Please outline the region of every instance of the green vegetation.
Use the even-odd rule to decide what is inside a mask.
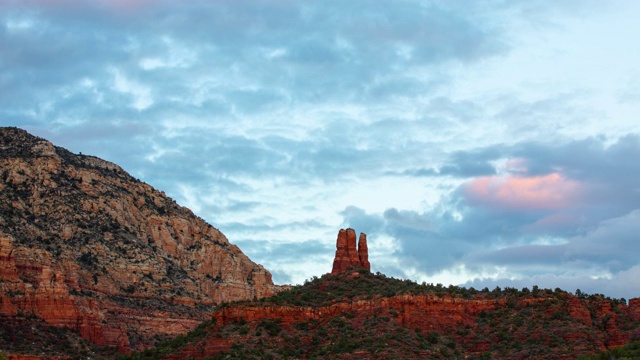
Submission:
[[[0,315],[0,360],[7,359],[9,354],[39,355],[70,357],[68,358],[108,358],[114,356],[115,349],[96,347],[71,330],[63,327],[48,326],[42,319],[32,315],[19,314],[18,316],[12,316]]]
[[[119,359],[161,359],[163,356],[174,353],[181,348],[188,344],[198,341],[202,339],[211,332],[211,329],[215,323],[215,318],[204,322],[199,325],[196,328],[185,335],[179,335],[175,338],[163,341],[157,344],[153,349],[149,349],[138,353],[134,353],[128,356],[121,355],[116,358]]]
[[[552,359],[573,354],[576,348],[593,353],[605,339],[602,333],[594,331],[593,327],[585,324],[569,315],[568,296],[559,296],[536,302],[522,303],[515,303],[507,302],[507,306],[498,307],[477,318],[473,332],[463,336],[464,341],[478,344],[483,342],[493,358],[537,358]]]
[[[535,292],[530,292],[528,288],[521,290],[509,287],[502,289],[498,287],[492,290],[487,289],[479,290],[451,285],[446,287],[441,284],[424,283],[420,284],[410,280],[401,280],[386,276],[380,273],[373,274],[364,269],[354,268],[352,272],[345,272],[334,276],[327,274],[320,278],[314,277],[308,280],[301,286],[297,286],[269,298],[261,299],[261,303],[268,304],[317,307],[347,300],[356,300],[371,299],[377,297],[390,297],[400,295],[424,295],[429,294],[439,296],[447,295],[466,299],[477,298],[489,299],[533,297],[542,297],[557,296],[567,293],[559,289],[553,291],[549,289],[539,289],[535,287]],[[357,279],[352,278],[354,273],[358,274]]]
[[[262,317],[249,321],[239,318],[218,323],[209,319],[187,334],[159,342],[154,348],[129,355],[116,355],[113,349],[100,349],[90,345],[70,329],[49,327],[39,318],[22,315],[0,318],[0,349],[7,354],[56,354],[80,358],[161,359],[168,355],[197,354],[213,359],[331,359],[350,358],[355,354],[373,358],[482,359],[536,358],[557,359],[587,355],[581,359],[639,359],[640,342],[601,353],[596,352],[608,341],[607,327],[613,324],[630,337],[639,330],[640,323],[625,315],[626,303],[625,299],[609,299],[600,294],[576,294],[590,323],[573,315],[569,305],[574,296],[560,290],[499,288],[479,290],[412,282],[355,269],[335,276],[314,277],[301,286],[297,286],[266,299],[222,304],[216,311],[232,308],[230,313],[262,308],[294,307],[289,310],[312,315],[298,318]],[[444,304],[469,300],[481,305],[475,312],[463,314],[463,320],[452,321],[446,317],[447,310],[425,309],[424,318],[416,323],[412,317],[421,316],[419,309],[408,310],[386,298],[404,295],[423,296],[431,302]],[[149,299],[144,301],[112,297],[115,302],[125,302],[131,308],[161,307]],[[335,305],[349,310],[323,313]],[[431,323],[434,316],[444,317]],[[379,304],[370,308],[361,304]],[[214,353],[206,353],[212,348],[218,348]],[[359,302],[355,307],[344,305]]]
[[[462,353],[455,343],[444,338],[437,332],[430,333],[428,337],[399,325],[388,316],[378,316],[373,313],[363,317],[353,317],[343,314],[321,321],[311,320],[298,323],[290,327],[280,325],[281,319],[262,320],[256,324],[232,324],[217,328],[212,336],[227,339],[237,339],[228,350],[215,355],[211,359],[293,359],[298,358],[321,359],[333,359],[359,352],[378,358],[418,358],[426,356],[433,358],[461,358]],[[238,338],[245,326],[249,327],[247,336]]]
[[[640,341],[634,341],[624,346],[612,349],[607,351],[603,351],[593,355],[589,355],[583,356],[578,359],[583,360],[625,360],[640,359]]]
[[[484,359],[536,358],[553,359],[569,358],[584,354],[594,353],[608,340],[604,324],[615,320],[617,325],[630,333],[640,328],[640,324],[626,316],[614,317],[601,311],[602,304],[609,303],[613,312],[622,314],[626,301],[607,298],[599,294],[591,295],[580,292],[579,300],[589,313],[593,324],[588,324],[571,314],[569,302],[575,297],[562,290],[539,289],[536,285],[531,289],[500,288],[476,290],[438,284],[418,284],[412,281],[396,279],[355,269],[344,273],[311,278],[301,286],[297,286],[266,299],[228,303],[218,307],[219,312],[228,307],[253,313],[252,308],[277,308],[281,306],[299,308],[290,310],[319,314],[337,304],[361,304],[348,311],[298,319],[260,318],[253,321],[239,320],[217,324],[207,324],[205,332],[197,336],[187,335],[190,340],[180,337],[156,349],[132,355],[130,359],[145,359],[158,358],[161,354],[202,351],[215,345],[223,351],[205,355],[213,359],[322,359],[351,358],[355,354],[373,358]],[[384,303],[386,298],[404,295],[424,296],[432,301],[446,303],[464,299],[475,300],[484,309],[467,315],[463,321],[448,321],[444,310],[444,319],[431,324],[429,318],[439,315],[435,312],[416,323],[406,316],[420,316],[419,310],[408,314],[404,308],[390,305],[370,308],[360,306],[371,301],[376,304]]]

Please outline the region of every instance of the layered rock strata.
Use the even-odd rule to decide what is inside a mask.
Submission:
[[[116,347],[123,352],[148,346],[151,340],[186,332],[196,326],[210,311],[210,306],[221,302],[270,296],[280,289],[273,284],[270,272],[253,262],[218,230],[156,189],[132,177],[118,166],[95,157],[77,155],[17,128],[0,128],[0,267],[0,313],[8,315],[32,315],[42,318],[50,325],[75,329],[85,338],[96,344]]]
[[[347,229],[340,229],[336,243],[336,251],[331,274],[337,274],[353,267],[361,267],[370,270],[370,264],[368,258],[368,252],[366,234],[361,233],[356,248],[356,233],[354,229],[349,228]]]
[[[575,331],[558,331],[553,338],[567,344],[575,353],[582,354],[619,346],[627,343],[637,336],[638,330],[632,328],[622,332],[617,325],[625,322],[612,317],[611,301],[603,299],[588,303],[594,305],[593,314],[579,299],[567,294],[560,298],[522,298],[511,303],[506,299],[465,299],[453,297],[448,293],[441,297],[432,293],[423,295],[400,295],[389,297],[343,301],[321,307],[263,305],[258,303],[240,304],[216,311],[213,315],[215,328],[220,329],[230,325],[245,324],[249,327],[268,321],[276,321],[282,329],[295,328],[297,324],[327,324],[349,313],[348,320],[353,326],[361,326],[372,319],[383,318],[400,327],[425,334],[432,332],[447,334],[456,334],[456,342],[463,345],[467,354],[479,355],[492,349],[491,340],[481,340],[482,336],[475,337],[473,332],[479,330],[479,318],[484,320],[490,314],[510,306],[531,313],[531,309],[546,308],[545,316],[552,317],[553,303],[568,302],[562,312],[568,315],[563,321],[574,323]],[[208,358],[231,349],[233,345],[250,339],[251,330],[248,335],[225,336],[220,333],[212,334],[192,346],[188,346],[167,359]],[[533,331],[542,331],[522,326],[509,334],[525,343]],[[369,352],[360,352],[358,358],[367,359],[386,358]],[[618,307],[618,316],[625,317],[628,313],[627,307],[621,303]],[[500,358],[528,358],[531,356],[503,353]],[[351,354],[335,358],[352,359]],[[546,335],[534,334],[541,339],[547,339]],[[576,358],[558,356],[562,359]],[[484,329],[495,325],[484,325]],[[423,354],[420,358],[431,358]]]

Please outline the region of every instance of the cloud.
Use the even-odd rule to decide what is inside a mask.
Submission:
[[[569,276],[547,275],[537,275],[529,277],[517,279],[502,278],[490,279],[476,279],[472,281],[466,282],[462,285],[466,287],[473,287],[477,289],[481,289],[485,287],[493,290],[496,286],[505,287],[512,287],[520,289],[526,287],[531,288],[535,285],[541,288],[547,288],[552,289],[559,288],[566,291],[574,293],[578,289],[587,294],[602,294],[616,298],[622,298],[629,299],[638,297],[637,289],[640,284],[638,276],[640,275],[640,266],[635,266],[628,270],[618,273],[614,276],[608,277],[595,278],[588,276]]]
[[[526,287],[531,288],[535,285],[541,288],[547,288],[552,289],[559,288],[573,293],[578,289],[587,294],[602,294],[616,298],[622,298],[629,299],[638,297],[637,289],[640,284],[640,266],[637,265],[629,269],[622,271],[611,276],[596,277],[588,276],[570,276],[547,274],[536,275],[517,279],[502,278],[488,279],[476,279],[461,284],[466,287],[473,287],[477,289],[481,289],[485,287],[492,289],[499,285],[502,288],[507,287],[522,288]]]
[[[633,255],[640,251],[640,242],[638,242],[638,235],[640,228],[640,208],[623,216],[608,219],[600,222],[596,228],[590,231],[585,235],[571,239],[566,246],[566,256],[570,259],[583,259],[597,265],[609,272],[617,272],[623,270],[627,270],[637,264],[637,258]]]
[[[412,168],[407,169],[396,175],[405,175],[423,177],[445,176],[466,179],[470,177],[496,175],[497,171],[496,166],[492,162],[501,156],[504,151],[501,146],[492,145],[485,148],[477,149],[467,149],[463,151],[455,151],[446,154],[446,156],[439,167],[426,168],[422,167]]]
[[[600,258],[580,251],[575,239],[606,241],[593,232],[634,212],[640,202],[638,155],[640,150],[633,82],[638,61],[630,34],[640,7],[633,4],[568,3],[538,4],[514,2],[471,3],[403,0],[398,2],[338,1],[309,2],[281,1],[93,1],[0,1],[0,123],[24,128],[73,151],[99,156],[122,165],[128,172],[160,189],[225,231],[230,240],[263,250],[251,252],[252,259],[266,264],[283,281],[298,281],[329,270],[336,230],[347,225],[370,234],[375,268],[393,275],[427,279],[432,276],[500,278],[506,266],[527,277],[526,267],[564,277],[553,264],[574,253],[573,270],[598,268],[607,273],[630,271],[625,256],[617,266],[611,254]],[[296,243],[316,242],[329,244],[327,249],[311,247],[314,259],[296,265],[284,244],[304,255]],[[273,244],[282,244],[280,259]],[[521,268],[508,258],[521,259]],[[610,226],[625,228],[624,221]]]
[[[476,206],[483,206],[507,210],[511,209],[521,211],[552,210],[569,208],[579,206],[576,202],[579,198],[580,184],[555,172],[547,175],[531,177],[515,176],[499,176],[475,178],[464,185],[462,191],[469,202]]]
[[[425,231],[429,232],[435,230],[427,217],[418,215],[414,212],[406,211],[399,211],[395,208],[391,208],[384,212],[384,219],[392,223],[396,226],[401,227],[407,229],[411,229],[419,231]]]
[[[346,223],[354,222],[373,228],[382,236],[388,235],[398,242],[393,254],[407,269],[387,269],[426,279],[462,266],[468,277],[480,279],[467,284],[487,283],[498,284],[506,272],[513,279],[505,282],[522,284],[533,279],[543,279],[546,287],[553,278],[565,285],[567,279],[581,279],[586,289],[596,289],[603,281],[586,281],[599,278],[618,278],[635,267],[640,219],[640,208],[628,199],[638,197],[637,183],[619,177],[621,173],[636,179],[640,176],[640,166],[626,160],[640,156],[640,136],[624,136],[612,142],[603,138],[571,141],[564,144],[522,143],[515,145],[472,150],[464,156],[473,160],[474,153],[483,161],[496,164],[494,168],[500,175],[472,177],[441,198],[438,205],[425,211],[389,209],[381,216],[366,213],[363,209],[349,208],[342,212]],[[618,287],[615,294],[621,294],[622,287]],[[453,163],[460,157],[449,157]]]
[[[268,243],[262,240],[238,240],[234,242],[252,259],[260,259],[261,264],[271,271],[275,283],[282,284],[300,283],[311,276],[300,267],[305,267],[313,270],[315,274],[323,274],[331,271],[332,251],[335,248],[322,241],[314,240],[310,240],[298,242]]]
[[[407,95],[426,88],[410,74],[413,68],[451,60],[470,61],[503,51],[499,34],[492,31],[488,22],[482,24],[468,15],[435,6],[426,8],[419,3],[405,2],[397,5],[329,2],[321,5],[290,2],[197,2],[177,5],[170,2],[152,2],[142,1],[130,3],[65,1],[55,5],[43,1],[8,4],[2,20],[5,30],[0,35],[3,52],[3,66],[13,69],[0,85],[4,89],[12,88],[13,109],[18,103],[26,114],[34,104],[21,99],[47,96],[56,110],[62,108],[52,90],[64,87],[71,92],[82,91],[75,85],[83,79],[92,80],[103,93],[104,106],[121,104],[117,91],[134,94],[134,101],[127,101],[137,110],[153,110],[151,106],[182,98],[193,80],[198,80],[201,91],[227,99],[238,112],[251,113],[270,103],[286,104],[294,91],[297,102],[324,102],[347,98],[362,102],[371,95]],[[115,84],[108,84],[114,72]],[[148,89],[154,89],[152,101]],[[398,87],[398,78],[405,78]]]

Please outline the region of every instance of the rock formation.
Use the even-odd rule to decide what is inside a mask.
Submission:
[[[367,244],[366,235],[367,234],[361,233],[359,238],[358,245],[358,255],[360,262],[361,266],[365,268],[366,270],[370,270],[370,264],[368,258],[368,249]]]
[[[505,292],[500,294],[459,289],[449,292],[443,287],[435,291],[419,291],[420,286],[407,281],[360,273],[342,273],[337,275],[327,275],[306,284],[285,298],[232,304],[213,313],[214,324],[206,335],[181,348],[166,359],[206,359],[214,356],[235,358],[241,354],[290,354],[298,348],[297,358],[313,358],[320,353],[334,359],[455,358],[527,359],[532,358],[557,359],[571,359],[629,343],[640,335],[640,324],[630,317],[637,300],[630,301],[629,307],[622,302],[595,296],[588,299],[580,299],[568,293],[555,293],[549,290],[534,296],[529,293]],[[380,294],[407,286],[405,293],[388,296]],[[322,298],[309,295],[334,291],[334,298]],[[268,346],[264,340],[266,328],[271,329]],[[291,345],[291,338],[300,339],[297,345]],[[395,343],[391,334],[402,334],[402,338],[397,337]],[[357,336],[345,336],[344,329]],[[342,350],[334,344],[344,341]],[[453,348],[459,354],[445,353]],[[338,295],[338,288],[348,294]]]
[[[94,344],[117,347],[121,351],[148,346],[151,340],[186,332],[194,327],[206,317],[211,306],[221,302],[270,296],[280,289],[273,284],[269,271],[254,263],[219,231],[151,186],[133,178],[118,166],[95,157],[77,155],[17,128],[0,128],[0,266],[0,314],[14,316],[21,314],[42,318],[50,325],[72,328]]]
[[[356,233],[354,229],[348,228],[350,229],[340,229],[336,243],[336,252],[331,273],[336,274],[353,267],[361,267],[370,270],[370,264],[368,260],[368,251],[366,239],[366,234],[362,233],[360,235],[357,248],[356,247]]]
[[[640,298],[634,298],[629,300],[628,309],[629,309],[629,313],[631,318],[636,321],[640,321]]]

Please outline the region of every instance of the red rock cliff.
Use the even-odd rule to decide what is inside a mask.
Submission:
[[[40,317],[50,325],[67,327],[77,330],[83,337],[96,344],[118,347],[120,351],[145,347],[154,336],[171,336],[186,332],[195,327],[208,313],[207,306],[225,301],[260,298],[274,294],[279,288],[273,284],[270,273],[260,265],[254,263],[219,231],[154,188],[133,178],[118,166],[95,157],[76,155],[16,128],[0,128],[0,196],[0,313],[12,316],[20,313]]]
[[[573,332],[570,327],[557,329],[549,336],[535,332],[545,332],[543,328],[516,327],[510,335],[524,343],[533,335],[542,342],[552,339],[568,343],[574,354],[585,354],[624,344],[631,341],[633,331],[620,332],[615,326],[615,321],[609,321],[604,328],[591,324],[589,312],[581,301],[571,295],[565,295],[564,299],[546,297],[513,299],[510,305],[508,299],[464,299],[447,294],[441,296],[430,293],[422,295],[401,295],[344,301],[322,306],[281,306],[253,303],[236,305],[216,311],[213,316],[216,329],[245,324],[249,327],[255,326],[264,320],[277,320],[282,329],[293,328],[298,324],[312,321],[316,324],[327,324],[338,317],[348,313],[349,324],[355,327],[364,326],[367,320],[378,317],[390,320],[397,326],[424,334],[432,332],[454,336],[457,343],[463,344],[468,354],[479,355],[491,349],[496,338],[486,333],[477,337],[473,334],[498,324],[489,325],[493,316],[509,306],[513,309],[522,309],[531,315],[534,309],[546,308],[545,323],[549,322],[559,308],[551,307],[566,301],[563,311],[569,311],[570,317],[576,320]],[[225,336],[223,332],[212,334],[175,354],[166,359],[207,358],[229,350],[234,343],[241,344],[249,339],[251,331],[246,331],[244,335]],[[351,357],[355,353],[339,355],[331,358],[350,359],[359,358],[368,359],[393,358],[366,352],[359,352],[357,357]],[[605,301],[594,309],[594,316],[598,319],[613,319]],[[532,358],[526,351],[519,353],[493,353],[500,359],[521,359]],[[543,358],[573,359],[577,356],[560,356]],[[415,358],[432,358],[424,353]],[[282,341],[276,337],[270,341]],[[573,321],[568,317],[565,322]]]
[[[634,298],[629,300],[628,309],[628,315],[633,319],[637,321],[640,321],[640,298]]]
[[[354,229],[348,228],[350,229],[340,229],[336,243],[336,252],[331,273],[336,274],[344,271],[352,267],[362,267],[370,271],[370,264],[368,260],[368,251],[366,238],[366,234],[362,233],[361,234],[356,248],[356,233]]]
[[[370,264],[368,258],[368,249],[367,245],[366,234],[362,233],[361,233],[359,238],[358,245],[358,254],[361,266],[365,268],[366,270],[370,270]]]

